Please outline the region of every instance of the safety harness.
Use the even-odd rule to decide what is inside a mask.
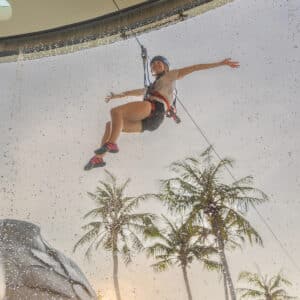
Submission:
[[[158,75],[153,83],[151,83],[149,78],[148,59],[147,50],[142,44],[141,46],[141,55],[143,60],[144,76],[144,85],[147,90],[146,91],[144,99],[150,101],[149,96],[155,97],[160,99],[161,100],[165,103],[167,109],[165,114],[167,118],[172,118],[177,124],[181,122],[181,121],[177,114],[176,106],[177,94],[177,90],[172,104],[173,105],[171,105],[169,100],[164,96],[158,92],[154,90],[155,84],[162,76],[164,76],[165,72],[162,73]],[[155,108],[155,107],[152,102],[152,110],[156,109]]]

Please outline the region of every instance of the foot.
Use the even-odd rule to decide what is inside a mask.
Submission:
[[[119,152],[119,148],[118,148],[117,144],[109,142],[108,142],[104,144],[99,148],[94,151],[95,154],[101,155],[107,152],[114,153],[115,153]]]
[[[104,158],[99,157],[95,155],[96,156],[93,156],[85,166],[84,169],[85,170],[87,171],[93,169],[93,168],[102,167],[106,165],[106,164],[103,159]]]

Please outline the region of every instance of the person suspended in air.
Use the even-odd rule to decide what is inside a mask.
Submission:
[[[232,68],[239,68],[239,62],[233,61],[229,58],[223,60],[219,62],[207,64],[198,64],[172,70],[169,69],[170,65],[167,59],[162,56],[154,56],[150,62],[151,73],[155,77],[155,81],[147,88],[132,90],[116,94],[112,93],[105,98],[107,103],[114,99],[122,98],[132,96],[144,96],[142,101],[135,101],[124,104],[111,109],[111,120],[107,122],[105,128],[100,147],[94,151],[95,154],[84,167],[84,170],[90,170],[93,168],[106,166],[103,158],[106,153],[115,153],[119,152],[119,148],[117,142],[121,132],[132,133],[139,133],[146,130],[151,131],[158,129],[164,120],[166,115],[174,118],[175,121],[179,121],[171,104],[172,103],[176,81],[195,71],[213,68],[221,66],[228,66]]]

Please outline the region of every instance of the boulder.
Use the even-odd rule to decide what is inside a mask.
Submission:
[[[17,220],[5,219],[0,221],[0,268],[2,271],[2,282],[0,284],[5,290],[4,300],[65,300],[69,299],[86,300],[94,300],[98,298],[84,275],[74,261],[65,256],[64,254],[50,246],[42,237],[38,226],[28,222]]]

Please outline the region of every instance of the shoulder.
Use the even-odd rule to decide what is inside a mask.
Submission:
[[[165,76],[167,78],[170,80],[174,81],[178,79],[179,70],[175,69],[173,70],[171,70],[166,73]]]

